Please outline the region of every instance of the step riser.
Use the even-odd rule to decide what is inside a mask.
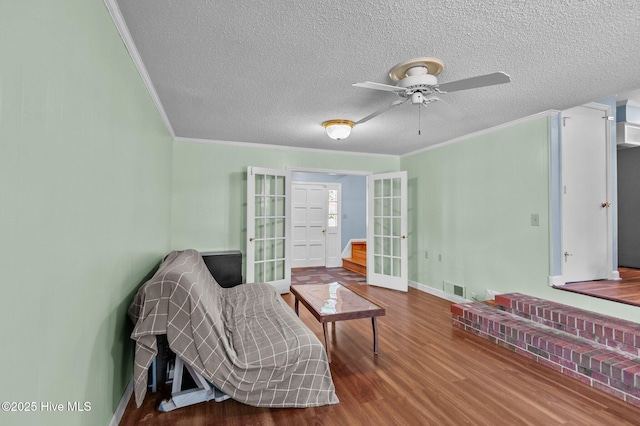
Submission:
[[[572,334],[631,354],[635,356],[640,356],[640,324],[586,311],[566,305],[531,297],[518,293],[502,295],[496,296],[496,303],[500,309],[558,330]]]
[[[343,258],[343,268],[363,275],[366,275],[367,256],[366,251],[366,242],[352,242],[352,258]]]
[[[640,408],[640,358],[566,332],[545,326],[502,310],[498,310],[478,301],[477,303],[451,305],[453,325],[463,330],[470,332],[521,355],[634,405]]]
[[[356,263],[348,259],[343,259],[343,268],[363,275],[366,275],[366,265],[361,265],[363,264]]]

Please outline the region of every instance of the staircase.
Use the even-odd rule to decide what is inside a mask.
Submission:
[[[552,369],[634,405],[640,408],[640,324],[517,293],[497,295],[494,305],[480,302],[451,305],[453,325],[463,330],[470,332]]]
[[[366,242],[352,242],[351,244],[352,258],[343,258],[343,268],[359,274],[366,275],[366,265],[367,261],[366,246]]]

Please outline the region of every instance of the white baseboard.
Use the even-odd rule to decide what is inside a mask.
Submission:
[[[117,406],[115,411],[108,426],[118,426],[120,421],[122,418],[129,401],[133,393],[133,377],[132,377],[124,392],[120,401]]]
[[[549,286],[554,287],[560,287],[566,284],[566,282],[563,277],[564,276],[549,276],[548,282]],[[615,270],[613,272],[612,270],[610,277],[607,279],[614,280],[621,280],[620,276],[619,271]]]
[[[558,286],[562,286],[566,283],[562,276],[561,275],[559,276],[549,276],[548,281],[548,285],[552,287]]]
[[[467,303],[472,301],[458,296],[450,294],[438,289],[419,283],[410,280],[408,285],[419,290],[454,303]]]

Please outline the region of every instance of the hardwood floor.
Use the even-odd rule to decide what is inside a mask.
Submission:
[[[273,409],[252,407],[230,400],[220,403],[208,402],[166,413],[157,412],[162,395],[148,394],[141,409],[137,409],[131,399],[120,425],[430,425],[637,425],[640,421],[640,409],[531,361],[504,348],[453,327],[451,322],[450,303],[410,287],[408,294],[359,284],[358,291],[385,307],[387,316],[378,318],[379,336],[379,355],[373,355],[371,323],[368,319],[339,322],[332,332],[332,357],[331,370],[340,404],[332,406],[302,409]],[[301,318],[322,341],[322,327],[305,308],[300,307]],[[288,293],[283,298],[293,307],[293,297]],[[339,269],[326,274],[333,278]]]
[[[604,280],[570,283],[555,288],[576,293],[582,294],[635,306],[640,306],[640,269],[623,268],[619,268],[621,280]]]

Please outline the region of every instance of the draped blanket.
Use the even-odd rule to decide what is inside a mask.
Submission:
[[[217,284],[196,250],[172,251],[165,259],[154,276],[139,289],[129,309],[129,315],[136,325],[130,337],[136,341],[134,379],[136,403],[140,406],[146,393],[148,369],[157,352],[157,335],[166,333],[170,349],[217,387],[237,401],[250,405],[264,407],[310,407],[338,403],[324,347],[318,339],[300,320],[271,285],[263,283],[245,284],[230,288],[222,288]]]

